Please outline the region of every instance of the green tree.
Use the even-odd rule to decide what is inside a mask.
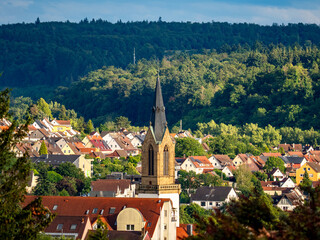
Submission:
[[[196,216],[207,217],[209,216],[209,211],[208,211],[198,205],[198,204],[192,203],[188,205],[181,205],[180,208],[180,222],[184,224],[189,224],[196,223]]]
[[[275,168],[280,168],[278,169],[282,172],[285,172],[285,168],[284,163],[282,159],[278,157],[268,157],[268,158],[264,167],[264,169],[268,172],[272,171]]]
[[[312,182],[309,177],[309,175],[307,171],[307,169],[305,169],[305,173],[304,173],[302,181],[299,186],[302,189],[307,189],[311,188],[312,184]]]
[[[86,127],[85,132],[89,134],[94,131],[94,126],[91,119],[90,119],[87,124]]]
[[[40,197],[23,208],[23,204],[26,193],[26,188],[31,167],[27,153],[20,157],[16,157],[15,153],[12,150],[16,144],[22,140],[27,134],[27,125],[31,122],[28,120],[25,125],[18,127],[17,121],[13,121],[11,125],[7,130],[0,132],[0,188],[0,199],[1,203],[0,208],[0,235],[2,239],[34,239],[40,231],[44,230],[52,220],[53,216],[48,209],[44,208]],[[0,119],[9,118],[9,105],[10,101],[8,88],[0,93]]]
[[[241,165],[234,171],[234,175],[236,179],[236,188],[241,191],[242,194],[248,197],[253,190],[254,188],[254,185],[252,181],[252,174],[249,168],[245,165]]]
[[[41,117],[46,117],[53,118],[52,115],[49,105],[43,98],[40,98],[37,103],[37,105],[39,112],[39,116],[37,117],[43,118]]]
[[[39,154],[42,155],[47,155],[48,153],[47,148],[44,141],[42,141],[41,144],[39,151]]]
[[[57,191],[55,186],[55,182],[50,181],[48,172],[49,166],[48,164],[41,162],[36,165],[36,170],[37,170],[39,174],[38,177],[37,184],[34,190],[34,194],[40,196],[45,196],[56,195]]]
[[[118,130],[122,128],[129,128],[131,123],[128,119],[129,118],[122,116],[120,116],[115,119],[115,124]]]
[[[175,152],[177,157],[181,157],[186,156],[186,157],[191,156],[202,156],[206,155],[206,153],[203,148],[201,144],[196,140],[192,138],[190,138],[186,137],[188,138],[180,138],[176,139]]]

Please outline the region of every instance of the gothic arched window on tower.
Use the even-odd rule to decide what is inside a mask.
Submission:
[[[169,173],[169,154],[168,147],[166,146],[164,147],[163,156],[163,175],[168,175]]]
[[[152,145],[149,146],[148,155],[148,167],[149,165],[148,174],[150,175],[154,175],[154,153]]]

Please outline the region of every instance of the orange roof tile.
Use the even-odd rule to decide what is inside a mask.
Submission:
[[[53,196],[42,196],[42,204],[58,216],[88,216],[92,222],[100,215],[105,218],[112,229],[116,229],[116,219],[120,211],[124,209],[124,207],[129,208],[134,208],[138,209],[146,220],[150,223],[150,227],[147,226],[145,230],[149,232],[152,237],[161,211],[163,207],[164,202],[172,201],[170,199],[148,198],[123,198],[101,197],[75,197]],[[23,204],[25,206],[38,197],[36,196],[29,196],[27,195]],[[97,213],[93,213],[93,209],[98,208]],[[110,208],[114,208],[114,213],[110,212]],[[54,205],[57,205],[57,209],[53,210]]]

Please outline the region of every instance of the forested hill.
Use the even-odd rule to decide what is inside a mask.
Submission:
[[[271,125],[277,127],[289,126],[305,129],[315,128],[320,130],[320,75],[319,71],[320,57],[320,48],[313,46],[277,47],[279,46],[268,47],[262,46],[254,50],[247,50],[243,48],[230,52],[217,53],[216,51],[208,51],[204,54],[191,54],[182,53],[174,55],[169,58],[163,58],[159,63],[155,60],[143,60],[134,65],[130,65],[125,69],[112,67],[107,67],[94,71],[67,87],[60,87],[56,93],[56,100],[75,110],[87,119],[93,119],[96,125],[120,115],[128,117],[134,125],[148,125],[158,68],[160,72],[160,76],[166,108],[168,122],[171,127],[183,118],[184,128],[197,129],[196,123],[208,122],[212,119],[218,123],[229,123],[235,125],[243,125],[247,123],[257,123],[261,126]]]
[[[190,50],[197,52],[203,49],[216,49],[221,52],[229,52],[237,49],[239,44],[244,48],[255,48],[257,40],[264,45],[275,44],[282,44],[286,46],[292,46],[297,43],[303,46],[312,43],[318,45],[320,40],[320,27],[314,24],[297,24],[265,26],[244,23],[238,24],[221,23],[217,22],[206,23],[152,22],[145,21],[141,22],[130,22],[124,23],[120,21],[114,24],[101,20],[95,20],[89,21],[85,19],[79,23],[61,22],[52,22],[42,23],[38,21],[34,24],[16,24],[0,26],[0,70],[3,74],[0,80],[0,86],[20,86],[46,85],[51,86],[66,85],[91,71],[107,66],[125,67],[133,61],[133,51],[135,47],[137,59],[156,57],[160,59],[165,55],[171,54],[174,49],[183,51]]]

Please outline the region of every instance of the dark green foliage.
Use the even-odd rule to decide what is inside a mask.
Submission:
[[[67,162],[60,164],[55,170],[55,172],[59,173],[62,176],[66,176],[75,178],[80,179],[84,179],[85,177],[85,176],[82,170],[78,168],[73,164],[69,162]]]
[[[279,168],[279,170],[283,173],[285,172],[285,168],[284,163],[282,159],[278,157],[269,157],[264,167],[264,168],[266,172],[270,172],[275,168]]]
[[[53,215],[41,204],[41,199],[37,199],[26,206],[22,207],[26,192],[26,188],[31,168],[29,158],[27,154],[25,154],[21,157],[17,158],[12,150],[16,143],[20,142],[27,134],[27,125],[31,122],[28,120],[25,125],[23,125],[18,128],[18,123],[14,120],[8,130],[0,132],[0,187],[0,235],[2,239],[34,239],[39,232],[44,230],[53,219]],[[9,117],[8,113],[9,109],[9,89],[0,92],[0,119]]]
[[[0,69],[3,69],[3,84],[13,86],[26,86],[43,85],[66,86],[92,70],[111,65],[124,67],[133,61],[132,56],[134,47],[136,51],[136,55],[139,59],[144,58],[149,59],[153,57],[160,59],[165,55],[169,54],[176,50],[193,52],[201,52],[205,53],[212,48],[228,53],[235,51],[243,52],[250,48],[254,48],[259,51],[248,54],[245,63],[252,68],[263,68],[268,61],[277,66],[282,65],[290,58],[295,63],[305,59],[295,52],[289,52],[282,58],[283,50],[278,48],[273,49],[268,60],[261,52],[266,50],[265,45],[281,43],[286,46],[293,46],[298,42],[303,43],[308,42],[305,47],[312,48],[312,43],[319,44],[320,28],[315,24],[290,24],[286,26],[262,26],[244,23],[234,24],[214,22],[203,23],[159,22],[122,22],[112,23],[100,19],[89,22],[83,21],[79,23],[61,22],[43,22],[37,21],[33,24],[16,24],[0,26],[0,51],[4,54],[0,55]],[[233,97],[235,103],[241,99],[242,90],[240,86]],[[206,75],[207,80],[222,77],[210,70]]]
[[[94,131],[94,127],[91,119],[90,119],[87,124],[86,126],[85,133],[89,134]]]
[[[190,194],[195,192],[198,187],[203,186],[219,186],[223,185],[223,181],[220,178],[220,176],[215,176],[208,173],[204,174],[196,174],[196,173],[192,171],[188,172],[180,169],[179,174],[178,181],[181,186],[182,191],[190,195]]]
[[[127,117],[121,116],[117,117],[115,120],[115,124],[118,130],[122,128],[127,128],[129,127],[131,122],[129,121]]]
[[[310,180],[309,175],[307,171],[307,169],[305,169],[305,173],[304,173],[302,181],[299,185],[299,186],[302,190],[306,189],[310,189],[312,185],[312,181]]]
[[[263,172],[258,171],[253,173],[257,179],[261,180],[259,181],[263,181],[267,180],[268,176],[267,174]]]
[[[44,141],[42,141],[41,144],[39,151],[40,156],[41,155],[45,155],[48,154],[47,148]]]
[[[196,223],[196,216],[207,217],[209,216],[210,212],[201,207],[198,204],[192,203],[188,205],[181,205],[180,208],[180,222],[184,224]]]
[[[157,69],[160,68],[160,76],[167,115],[168,125],[173,126],[182,118],[185,129],[190,128],[196,131],[196,124],[205,122],[212,119],[219,123],[233,124],[239,126],[248,123],[257,123],[263,128],[263,132],[253,132],[252,138],[259,144],[265,144],[270,149],[281,141],[279,132],[270,126],[279,128],[288,126],[292,128],[309,129],[320,125],[318,120],[317,113],[313,111],[318,105],[320,92],[317,79],[319,74],[316,65],[320,58],[319,49],[315,46],[308,48],[299,46],[295,48],[270,45],[272,46],[264,46],[263,50],[238,49],[228,53],[221,53],[211,50],[203,54],[190,55],[185,53],[175,54],[162,59],[158,67],[158,61],[152,60],[148,61],[142,60],[135,65],[129,65],[126,69],[116,68],[112,66],[103,68],[90,73],[67,87],[61,88],[57,91],[56,99],[71,108],[75,109],[87,119],[91,118],[95,124],[100,124],[113,119],[117,116],[124,116],[130,119],[134,125],[148,125],[148,120],[145,116],[150,110],[153,100],[153,93],[157,75]],[[263,57],[258,61],[262,61],[258,67],[248,64],[248,56],[257,53]],[[292,138],[299,138],[298,131],[291,134],[284,130],[284,142],[294,142]],[[320,134],[310,130],[309,132],[308,141],[315,142],[314,136],[320,140]],[[275,56],[283,59],[283,63],[278,64],[274,60]],[[292,56],[298,55],[300,60],[295,63]],[[237,147],[239,152],[243,147],[240,143]],[[305,138],[296,142],[307,142]]]
[[[176,139],[175,152],[177,157],[181,157],[186,156],[184,157],[193,156],[202,156],[206,155],[206,153],[200,143],[196,140],[192,138],[178,138]]]
[[[48,165],[41,162],[35,165],[35,167],[38,172],[38,182],[33,194],[38,195],[43,195],[48,196],[52,195],[71,196],[77,196],[81,195],[86,194],[91,191],[91,179],[85,177],[81,169],[78,168],[74,165],[68,162],[67,163],[63,163],[54,169]]]

